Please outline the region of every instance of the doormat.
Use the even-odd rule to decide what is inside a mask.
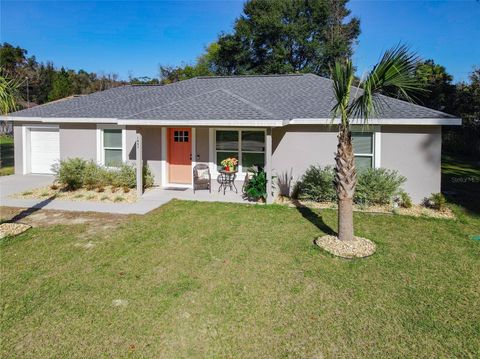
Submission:
[[[189,188],[173,187],[167,187],[165,188],[164,189],[164,190],[175,191],[185,191]]]

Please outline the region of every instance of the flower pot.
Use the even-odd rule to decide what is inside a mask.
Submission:
[[[230,172],[234,172],[235,170],[233,166],[232,166],[230,167],[229,167],[228,171]]]

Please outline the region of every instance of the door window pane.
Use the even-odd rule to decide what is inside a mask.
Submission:
[[[120,165],[122,161],[122,149],[105,149],[105,166],[110,167],[114,167]]]
[[[238,152],[225,152],[221,151],[223,152],[217,152],[216,160],[217,168],[218,171],[224,168],[223,167],[220,162],[227,158],[239,158],[238,156]]]
[[[122,148],[122,130],[120,129],[106,129],[102,132],[104,133],[104,147]]]
[[[216,149],[219,150],[233,150],[238,151],[238,131],[216,131]]]
[[[372,157],[369,157],[355,156],[355,163],[357,170],[360,170],[368,168],[372,168]]]
[[[243,152],[242,155],[242,166],[243,172],[247,172],[248,169],[253,166],[257,166],[261,168],[262,169],[264,169],[265,165],[265,157],[264,153],[249,153]]]
[[[175,130],[174,133],[174,142],[189,142],[189,132],[187,131],[181,131]]]
[[[265,143],[265,136],[263,131],[242,131],[242,151],[259,151],[263,152],[264,151]]]
[[[373,152],[373,134],[371,133],[352,133],[352,141],[355,155],[356,154],[372,154]]]

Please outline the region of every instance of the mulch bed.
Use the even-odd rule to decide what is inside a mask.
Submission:
[[[420,205],[414,205],[410,208],[400,208],[402,207],[393,208],[389,205],[374,205],[365,207],[365,206],[354,205],[354,211],[358,212],[373,213],[393,214],[420,217],[425,217],[447,219],[454,219],[456,218],[454,214],[449,208],[445,208],[444,210],[440,211]],[[284,197],[277,198],[277,203],[287,205],[293,207],[305,207],[317,209],[337,209],[337,204],[334,202],[319,202],[298,200],[294,200]]]

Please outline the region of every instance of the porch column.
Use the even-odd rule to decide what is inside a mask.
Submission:
[[[266,204],[272,204],[274,199],[272,192],[273,188],[272,181],[272,128],[267,128],[266,135],[266,149],[265,147],[266,158],[265,169],[267,181],[267,195]]]
[[[137,131],[136,138],[136,185],[137,195],[140,199],[143,193],[143,162],[142,151],[143,153],[142,135],[138,132]]]

